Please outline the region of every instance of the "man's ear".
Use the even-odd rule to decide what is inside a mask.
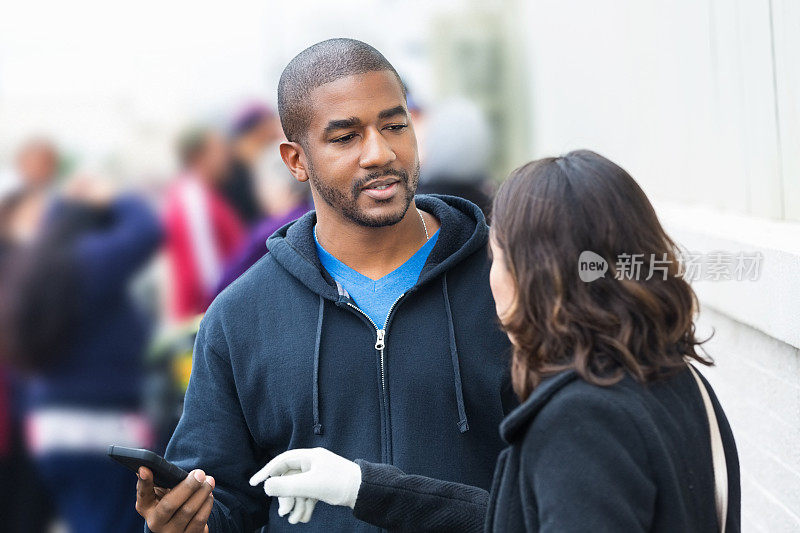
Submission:
[[[304,182],[310,179],[305,166],[306,156],[302,147],[298,142],[286,142],[280,144],[279,148],[281,156],[285,164],[294,177],[300,182]]]

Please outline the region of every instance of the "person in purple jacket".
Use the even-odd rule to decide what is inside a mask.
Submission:
[[[60,514],[71,531],[86,533],[126,532],[141,531],[142,523],[130,502],[133,493],[128,474],[104,455],[109,443],[143,447],[150,445],[149,427],[140,411],[144,348],[149,340],[151,321],[134,303],[128,291],[132,278],[155,253],[163,236],[157,217],[141,199],[128,195],[115,197],[107,187],[92,181],[82,181],[71,188],[67,196],[56,199],[45,215],[43,226],[33,243],[13,253],[2,280],[3,311],[0,317],[0,355],[27,375],[24,392],[27,444],[41,477],[54,498]]]
[[[281,159],[278,145],[276,144],[266,150],[256,169],[256,194],[262,210],[268,214],[250,230],[247,241],[242,250],[225,268],[214,294],[219,294],[223,290],[267,253],[266,241],[277,230],[313,209],[313,205],[309,197],[310,193],[308,184],[295,180]]]

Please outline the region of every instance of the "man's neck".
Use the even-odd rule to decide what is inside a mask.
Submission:
[[[376,228],[362,226],[346,219],[337,213],[331,213],[327,205],[321,210],[317,209],[317,225],[316,234],[319,244],[329,253],[354,270],[374,280],[379,279],[398,268],[416,253],[427,241],[425,229],[413,200],[403,219],[395,225]],[[431,214],[423,213],[429,237],[439,229],[439,222]]]

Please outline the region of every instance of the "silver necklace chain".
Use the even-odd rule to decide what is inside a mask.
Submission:
[[[417,207],[417,211],[421,221],[422,222],[426,237],[426,241],[430,239],[430,238],[425,221],[419,209]]]

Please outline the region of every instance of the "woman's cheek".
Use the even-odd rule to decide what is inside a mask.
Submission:
[[[502,318],[512,306],[514,297],[514,285],[510,275],[502,262],[502,258],[498,258],[495,254],[490,271],[490,286],[494,297],[497,316]]]

